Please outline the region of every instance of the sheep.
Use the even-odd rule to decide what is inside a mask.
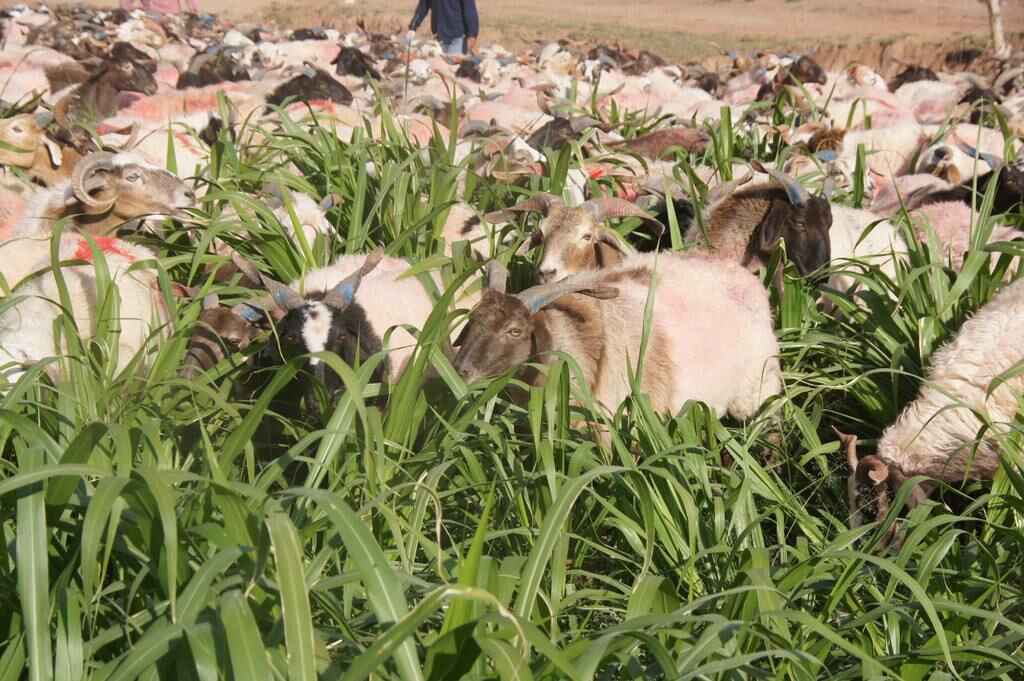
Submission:
[[[981,158],[993,169],[955,187],[948,187],[928,193],[922,200],[922,205],[937,203],[960,202],[969,207],[973,204],[979,206],[992,183],[996,182],[992,214],[1003,214],[1019,208],[1024,204],[1024,162],[1005,164],[997,157],[979,152],[966,145],[961,145],[961,149],[969,156]]]
[[[113,238],[95,237],[95,245],[103,256],[112,282],[116,285],[120,303],[117,321],[120,332],[118,336],[116,369],[122,371],[144,346],[154,331],[164,329],[170,316],[158,288],[156,272],[152,269],[128,268],[141,261],[156,259],[148,249]],[[0,364],[13,362],[21,367],[43,361],[55,353],[54,323],[60,313],[58,289],[54,273],[50,271],[25,283],[15,293],[20,299],[0,314]],[[63,266],[61,270],[71,302],[70,310],[82,339],[90,339],[95,332],[100,306],[92,251],[86,238],[80,234],[66,233],[60,236],[59,261],[84,260],[88,264]],[[0,247],[8,250],[11,259],[27,259],[31,270],[41,270],[50,267],[50,240],[42,240],[43,249],[34,248],[41,240],[7,242]],[[57,365],[50,365],[46,370],[56,382],[64,378]],[[19,368],[7,378],[12,384],[24,371]],[[20,247],[26,243],[30,245],[27,253]]]
[[[49,232],[54,222],[70,217],[78,230],[101,236],[130,221],[155,215],[176,216],[194,203],[194,195],[181,180],[167,171],[151,165],[134,153],[113,154],[108,152],[96,152],[82,159],[75,167],[71,178],[39,193],[27,210],[23,219],[15,228],[16,237]]]
[[[896,259],[905,257],[908,249],[902,235],[893,223],[869,211],[840,206],[832,206],[832,221],[829,231],[830,261],[833,266],[828,283],[829,287],[839,292],[852,293],[857,280],[846,270],[835,266],[854,260],[870,265],[877,266],[891,279],[896,279]]]
[[[185,360],[179,373],[185,380],[194,380],[201,374],[216,365],[227,356],[227,351],[235,352],[245,350],[258,335],[263,332],[267,317],[262,309],[249,303],[241,303],[229,308],[221,307],[217,294],[210,294],[203,298],[201,313],[189,337]]]
[[[703,153],[710,141],[710,135],[703,129],[681,126],[661,129],[633,139],[609,144],[609,148],[622,149],[646,158],[657,160],[674,158],[677,149],[698,154]]]
[[[47,112],[35,114],[20,114],[0,121],[0,140],[5,146],[0,146],[0,164],[24,169],[31,178],[49,186],[70,178],[71,172],[82,156],[72,148],[65,148],[47,134],[46,128],[52,120],[52,115]]]
[[[807,275],[830,262],[829,229],[833,222],[832,209],[827,199],[810,195],[798,182],[775,169],[767,168],[756,162],[752,165],[756,171],[769,173],[776,184],[763,184],[735,191],[742,179],[720,186],[708,198],[703,230],[696,222],[685,232],[684,239],[693,250],[736,262],[755,272],[765,269],[779,240],[786,244],[786,253],[801,275]],[[775,284],[781,287],[781,278],[777,278]]]
[[[986,154],[991,158],[1002,158],[1005,146],[1005,142],[1001,132],[971,124],[961,124],[952,128],[940,139],[922,151],[916,166],[916,172],[933,174],[955,184],[970,181],[979,170],[984,170],[984,166],[976,161],[979,154]]]
[[[504,277],[494,275],[456,343],[457,351],[453,366],[467,382],[500,375],[531,360],[550,364],[556,352],[567,352],[578,364],[596,403],[613,411],[631,392],[630,375],[639,362],[644,330],[644,312],[651,286],[655,286],[651,333],[638,382],[656,412],[675,413],[689,400],[701,400],[719,415],[727,413],[738,419],[750,419],[765,400],[783,390],[767,292],[754,276],[737,265],[699,256],[683,256],[670,267],[653,268],[649,262],[608,270],[577,274],[557,282],[542,284],[513,295],[504,292]],[[736,340],[736,352],[721,352],[721,337]],[[523,378],[536,385],[542,382],[542,376],[527,369]],[[683,323],[671,322],[684,316]]]
[[[861,504],[860,489],[865,486],[874,490],[877,496],[876,519],[881,521],[888,512],[891,497],[905,481],[915,476],[925,476],[931,479],[914,488],[907,502],[911,508],[927,499],[939,481],[955,483],[974,479],[991,481],[1000,465],[1000,438],[1012,430],[1024,388],[1024,376],[1013,370],[1024,358],[1020,340],[1024,335],[1024,279],[1007,286],[963,324],[956,336],[933,354],[926,376],[916,397],[883,433],[875,454],[857,458],[857,436],[838,433],[845,448],[851,470],[848,489],[853,524],[859,524]]]
[[[538,272],[541,282],[550,282],[581,271],[617,267],[633,251],[612,230],[602,227],[601,223],[608,217],[639,217],[649,220],[654,218],[634,204],[620,199],[610,198],[595,199],[574,207],[567,206],[560,197],[545,193],[538,193],[529,199],[506,210],[513,212],[541,211],[543,218],[538,228],[523,246],[523,251],[544,244],[544,254]],[[497,211],[486,216],[490,221],[501,219],[507,211]]]

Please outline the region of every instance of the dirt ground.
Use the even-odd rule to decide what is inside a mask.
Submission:
[[[820,45],[886,44],[896,42],[942,42],[948,44],[979,44],[988,32],[986,7],[977,0],[557,0],[477,0],[481,18],[481,41],[497,41],[514,50],[535,42],[564,38],[586,41],[620,41],[625,47],[650,49],[672,60],[684,60],[732,50],[767,48],[809,48]],[[399,30],[409,22],[417,0],[198,0],[201,8],[243,23],[272,21],[289,26],[332,26],[342,29],[352,26],[356,18],[365,18],[370,28]],[[1008,34],[1024,32],[1024,0],[1004,0],[1004,21]],[[113,5],[113,0],[89,3]],[[1,7],[17,0],[0,0]],[[420,32],[425,36],[429,23]]]

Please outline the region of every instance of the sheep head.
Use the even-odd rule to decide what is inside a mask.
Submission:
[[[918,172],[932,174],[952,184],[960,184],[963,179],[960,171],[956,164],[956,155],[952,146],[945,144],[938,144],[926,150],[923,154],[917,168]]]
[[[506,273],[501,265],[492,260],[489,267],[488,288],[484,290],[481,300],[470,313],[468,321],[454,344],[458,349],[453,366],[465,380],[471,382],[480,378],[497,376],[528,361],[533,353],[535,334],[544,333],[538,314],[544,307],[569,294],[580,293],[603,299],[612,298],[618,295],[617,289],[600,286],[600,273],[583,273],[555,282],[536,286],[514,295],[505,292]]]
[[[613,217],[639,217],[659,224],[650,214],[628,201],[614,198],[601,198],[588,201],[577,207],[567,207],[559,197],[549,194],[539,194],[508,210],[541,212],[544,216],[538,229],[523,246],[524,251],[544,244],[544,255],[540,265],[539,277],[542,282],[555,281],[571,274],[616,266],[631,251],[615,233],[603,225],[604,220]],[[505,212],[497,212],[487,217],[497,219]]]
[[[832,224],[831,206],[826,198],[812,195],[795,180],[776,169],[766,167],[755,161],[752,165],[755,170],[766,173],[783,189],[782,193],[768,193],[769,201],[760,223],[756,226],[750,246],[751,252],[756,253],[766,262],[780,239],[785,243],[787,255],[801,275],[805,276],[830,263],[831,254],[829,230]],[[758,187],[746,191],[757,191]]]
[[[108,215],[125,221],[151,215],[176,216],[194,203],[194,195],[181,180],[171,173],[150,164],[134,153],[113,154],[108,152],[96,152],[84,158],[75,166],[71,179],[71,188],[73,197],[88,215]]]

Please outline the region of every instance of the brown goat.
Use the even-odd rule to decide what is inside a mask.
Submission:
[[[125,92],[152,95],[157,92],[158,86],[153,74],[147,69],[130,62],[109,63],[60,99],[54,108],[56,120],[61,127],[70,130],[84,126],[88,127],[114,115],[119,110],[119,94]]]
[[[231,353],[245,350],[255,337],[263,331],[267,316],[258,306],[242,303],[230,308],[220,307],[219,298],[215,293],[203,298],[203,309],[189,339],[187,353],[180,373],[183,378],[191,380],[220,362]]]
[[[547,193],[541,193],[504,211],[498,211],[484,216],[490,222],[499,222],[506,217],[507,212],[541,212],[543,218],[538,228],[521,248],[521,253],[544,244],[544,255],[540,265],[539,277],[542,282],[552,281],[577,272],[595,270],[619,266],[632,251],[615,232],[601,225],[608,217],[638,217],[656,222],[652,216],[636,205],[622,199],[610,198],[593,199],[575,207],[566,206],[560,197]]]
[[[780,240],[785,243],[787,255],[801,275],[805,276],[830,262],[830,228],[832,224],[831,207],[827,199],[810,195],[798,182],[779,171],[754,162],[753,169],[769,174],[777,184],[763,184],[733,192],[740,181],[717,188],[709,197],[703,232],[696,222],[687,230],[686,239],[697,251],[738,262],[752,271],[759,271],[765,268]],[[776,279],[776,286],[781,285],[781,279]]]

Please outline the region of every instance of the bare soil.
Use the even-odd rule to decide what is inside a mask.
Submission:
[[[536,42],[565,38],[589,43],[599,41],[616,42],[633,49],[646,48],[675,61],[699,58],[729,50],[812,48],[822,45],[841,46],[851,51],[863,45],[877,57],[884,46],[941,43],[943,49],[986,44],[988,29],[986,6],[975,0],[478,0],[482,28],[481,41],[497,41],[514,50]],[[201,8],[241,23],[273,23],[293,27],[325,26],[348,29],[361,17],[374,30],[401,30],[413,14],[417,0],[198,0]],[[1004,0],[1004,23],[1015,45],[1019,47],[1024,29],[1024,0]],[[914,52],[911,47],[903,47],[892,53]],[[14,4],[17,0],[0,0],[0,6]],[[832,55],[841,61],[844,55],[836,52]]]

